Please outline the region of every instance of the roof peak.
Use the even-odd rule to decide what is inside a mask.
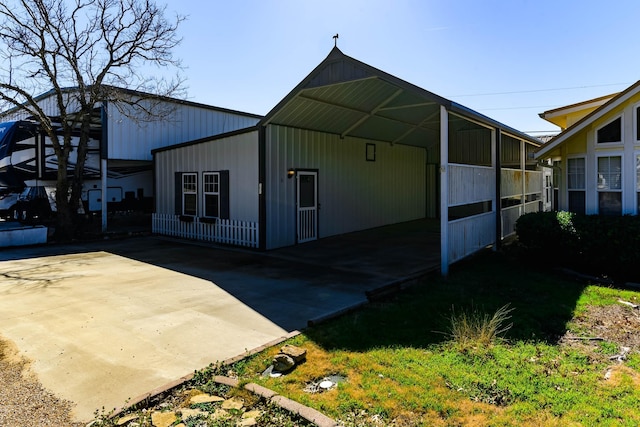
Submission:
[[[336,46],[334,46],[331,50],[327,57],[327,59],[331,59],[340,57],[344,57],[346,55]]]

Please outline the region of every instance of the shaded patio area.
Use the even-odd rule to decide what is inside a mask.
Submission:
[[[385,277],[388,281],[395,281],[429,272],[438,271],[440,267],[440,221],[433,219],[422,219],[332,237],[266,252],[267,256],[289,259],[299,262],[325,266],[351,272],[356,271],[376,276],[380,279],[377,283],[384,282]]]

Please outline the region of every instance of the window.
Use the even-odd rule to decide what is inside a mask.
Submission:
[[[620,215],[622,212],[622,157],[619,156],[598,157],[597,172],[597,185],[598,193],[599,213],[603,215]]]
[[[197,174],[193,173],[183,173],[182,176],[182,215],[193,216],[197,215]]]
[[[636,181],[637,201],[637,214],[640,214],[640,154],[636,154]]]
[[[567,168],[568,198],[568,205],[569,211],[584,214],[586,210],[585,195],[586,184],[585,175],[585,158],[569,158]]]
[[[597,130],[597,143],[601,143],[622,142],[622,121],[621,117],[616,119]]]
[[[195,217],[200,215],[204,218],[209,218],[230,219],[229,186],[229,170],[225,170],[214,172],[207,172],[202,174],[203,185],[199,189],[198,184],[198,173],[193,173],[175,172],[175,214],[181,216],[181,220],[186,221],[193,221]],[[198,200],[203,201],[203,208],[198,208]]]
[[[217,172],[203,173],[204,201],[204,216],[207,217],[216,218],[220,217],[220,174]]]
[[[640,140],[640,107],[636,107],[636,120],[635,124],[636,128],[636,140]]]

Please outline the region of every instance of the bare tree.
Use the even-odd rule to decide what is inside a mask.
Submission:
[[[92,121],[96,110],[106,101],[116,101],[115,105],[126,105],[129,112],[142,108],[147,117],[154,116],[143,96],[131,96],[131,90],[141,93],[153,93],[159,96],[176,96],[183,93],[180,61],[174,58],[173,50],[180,42],[176,31],[185,18],[178,15],[171,19],[165,17],[166,7],[158,7],[153,0],[4,0],[0,5],[0,102],[37,120],[53,145],[58,164],[56,193],[57,213],[56,233],[61,240],[71,237],[74,229],[74,218],[81,204],[83,173]],[[46,93],[56,102],[56,114],[46,111],[34,94]],[[177,74],[170,79],[162,76],[154,77],[152,71],[165,71],[172,68]],[[70,152],[77,149],[77,160],[74,168],[70,171]],[[72,135],[79,133],[80,137],[77,147],[72,146]],[[125,86],[129,91],[117,90]]]

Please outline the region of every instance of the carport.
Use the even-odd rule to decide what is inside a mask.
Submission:
[[[335,47],[325,59],[254,127],[154,151],[157,197],[153,228],[156,233],[185,238],[272,250],[379,227],[427,219],[440,221],[439,257],[441,273],[447,274],[449,265],[513,233],[513,224],[520,214],[538,209],[543,177],[529,159],[529,154],[540,142],[476,112],[348,56]]]

